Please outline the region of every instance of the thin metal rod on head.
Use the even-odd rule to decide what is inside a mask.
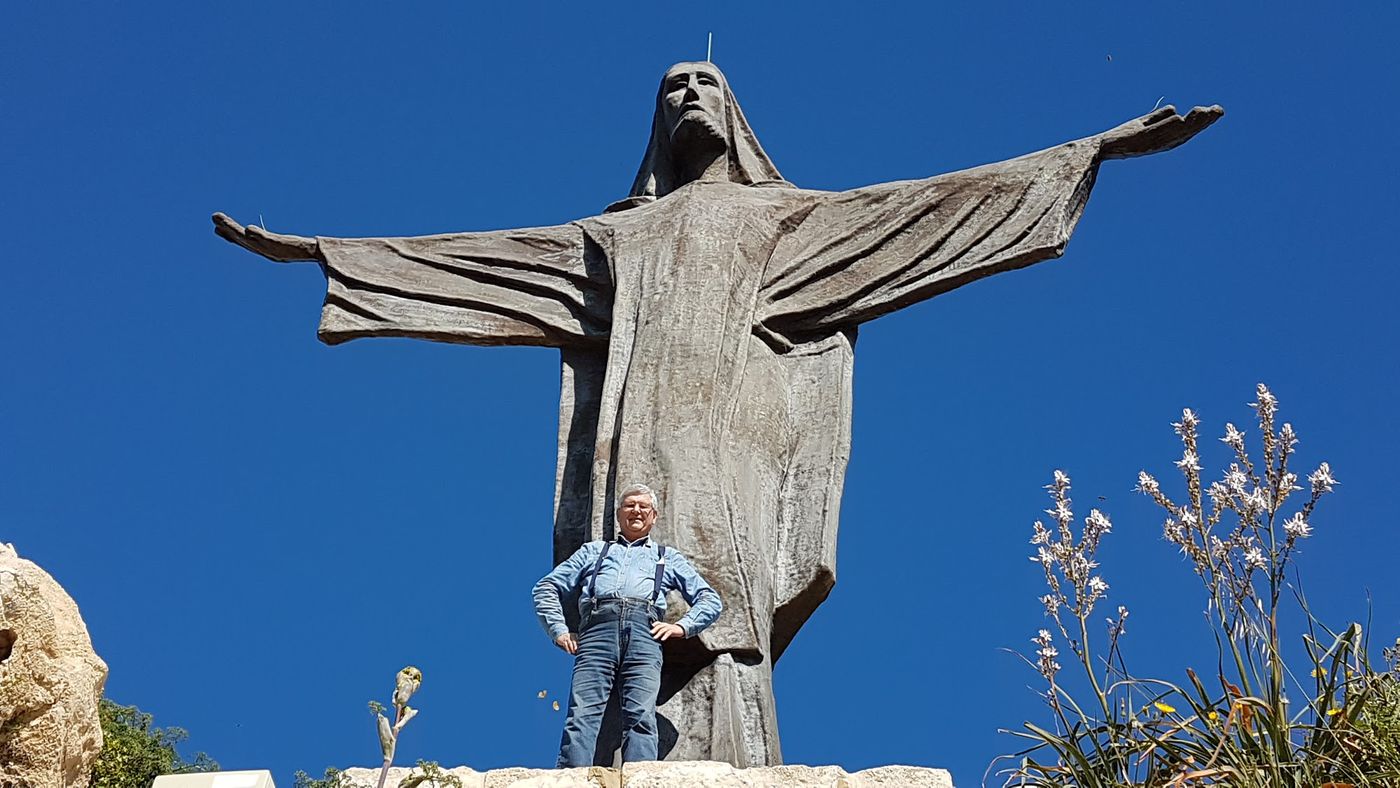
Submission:
[[[707,39],[707,53],[706,62],[708,63],[713,61],[711,59],[712,51],[713,33],[709,32]]]

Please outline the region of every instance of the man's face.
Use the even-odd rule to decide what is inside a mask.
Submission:
[[[663,79],[663,112],[669,134],[673,138],[682,126],[694,123],[701,124],[709,129],[715,137],[725,138],[724,97],[721,78],[716,70],[707,63],[683,63],[672,67]]]
[[[647,536],[652,529],[657,516],[657,512],[652,505],[650,496],[645,494],[626,495],[618,509],[617,518],[623,537],[630,541],[634,541]]]

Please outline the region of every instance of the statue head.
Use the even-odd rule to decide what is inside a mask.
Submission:
[[[660,107],[663,123],[671,141],[673,153],[678,153],[677,149],[696,148],[709,145],[728,147],[724,79],[713,63],[687,63],[674,64],[663,76],[660,91]]]
[[[661,198],[690,181],[685,157],[698,155],[713,156],[717,148],[725,159],[728,181],[748,185],[788,185],[759,144],[719,67],[710,62],[682,62],[665,71],[658,90],[649,143],[628,198],[608,206],[608,212],[628,209]]]
[[[647,536],[652,529],[659,513],[659,504],[655,492],[649,487],[643,484],[630,484],[624,487],[618,498],[617,520],[621,535],[629,541],[635,541]]]

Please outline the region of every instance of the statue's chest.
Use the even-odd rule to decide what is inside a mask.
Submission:
[[[615,237],[614,268],[620,288],[634,282],[644,310],[686,318],[689,323],[707,323],[728,318],[725,313],[740,310],[736,317],[747,322],[771,252],[778,241],[780,220],[767,200],[751,198],[747,189],[719,185],[686,189],[668,197],[644,218]]]

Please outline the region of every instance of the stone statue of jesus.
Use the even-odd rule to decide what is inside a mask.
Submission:
[[[806,190],[785,181],[763,150],[718,67],[706,62],[676,64],[665,73],[659,88],[649,144],[629,196],[598,215],[557,226],[396,238],[311,238],[272,233],[214,214],[218,235],[274,261],[318,261],[328,279],[318,336],[330,345],[362,337],[398,336],[477,345],[545,345],[560,348],[562,363],[554,557],[559,562],[587,540],[611,538],[614,488],[630,479],[648,480],[661,495],[659,534],[686,555],[723,596],[726,610],[714,626],[691,641],[669,642],[659,708],[664,758],[713,759],[747,767],[782,763],[772,686],[772,666],[834,585],[838,508],[849,451],[853,348],[859,324],[985,277],[1060,256],[1087,201],[1100,161],[1156,153],[1182,144],[1224,114],[1220,107],[1196,108],[1183,117],[1168,106],[1105,132],[1021,157],[960,172],[839,192]],[[674,620],[686,607],[678,598],[667,608]]]

